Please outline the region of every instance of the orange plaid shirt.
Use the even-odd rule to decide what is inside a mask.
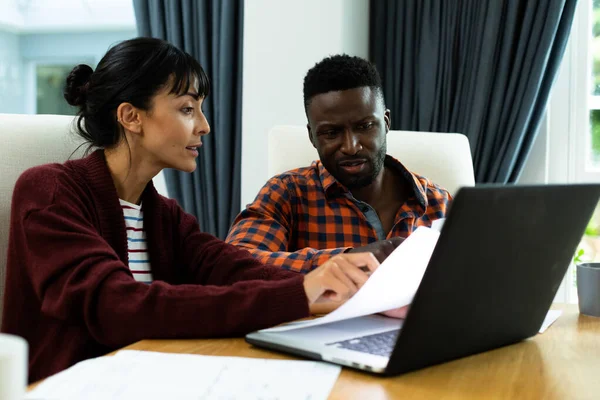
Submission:
[[[299,272],[306,273],[322,264],[335,254],[341,253],[350,248],[363,246],[381,239],[378,235],[376,227],[371,224],[364,211],[368,211],[370,206],[353,198],[349,191],[328,172],[320,161],[314,161],[310,167],[298,168],[273,177],[262,188],[253,203],[238,215],[225,241],[246,249],[255,257],[264,263]],[[421,176],[409,172],[401,163],[390,156],[386,156],[385,165],[401,172],[413,185],[414,193],[397,212],[393,227],[386,237],[402,236],[406,237],[419,226],[430,226],[433,220],[444,218],[452,199],[448,192]]]

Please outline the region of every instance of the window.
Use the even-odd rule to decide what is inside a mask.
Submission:
[[[37,56],[24,60],[23,65],[24,109],[24,114],[76,115],[78,110],[77,107],[70,106],[64,98],[64,89],[66,82],[66,78],[76,64],[87,64],[95,68],[94,58],[82,56],[51,57]]]
[[[586,94],[588,107],[589,123],[586,132],[585,151],[586,151],[584,171],[580,175],[580,180],[596,182],[600,182],[600,0],[588,0],[587,10],[590,10],[587,20],[587,31],[588,57],[579,60],[585,63],[581,68],[582,72],[587,66],[589,81]],[[576,255],[579,261],[591,261],[600,262],[600,203],[587,228]],[[573,282],[576,289],[576,278]]]
[[[568,97],[562,104],[569,113],[562,116],[571,121],[567,134],[569,138],[567,146],[571,149],[569,156],[569,182],[600,182],[600,0],[581,0],[578,5],[572,28],[570,40],[565,56],[568,73],[565,81],[568,89],[559,94]]]
[[[548,108],[546,152],[545,163],[546,183],[600,183],[600,0],[580,0],[577,5],[570,36],[561,66],[552,90]],[[600,207],[598,207],[574,256],[575,261],[600,261]],[[576,303],[577,299],[575,262],[571,264],[555,300],[559,302]]]
[[[72,69],[72,65],[47,65],[39,64],[35,66],[36,96],[36,114],[43,114],[75,115],[78,110],[74,107],[70,106],[64,99],[63,94],[66,78]]]
[[[593,0],[592,6],[591,19],[590,55],[591,57],[591,81],[589,105],[590,111],[590,131],[589,140],[587,143],[587,169],[590,170],[600,169],[600,0]]]

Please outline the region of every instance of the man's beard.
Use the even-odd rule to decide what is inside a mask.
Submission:
[[[363,175],[351,176],[347,176],[344,172],[340,171],[338,165],[335,166],[334,170],[339,172],[333,176],[350,191],[361,189],[370,185],[371,185],[380,173],[384,166],[385,158],[387,151],[386,143],[385,142],[373,158],[369,158],[367,162],[371,167],[370,171],[368,171]]]

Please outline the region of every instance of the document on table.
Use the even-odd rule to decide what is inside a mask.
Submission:
[[[26,395],[27,400],[82,399],[92,400],[125,399],[142,399],[146,400],[163,399],[195,400],[200,399],[300,399],[304,400],[327,399],[340,372],[339,366],[319,362],[208,356],[124,350],[115,355],[83,361],[47,379]]]
[[[263,332],[276,332],[324,324],[328,323],[377,313],[401,307],[410,304],[419,286],[439,236],[439,230],[424,227],[419,227],[399,246],[388,256],[355,295],[337,309],[324,317],[307,321],[294,322],[268,329],[263,330]]]

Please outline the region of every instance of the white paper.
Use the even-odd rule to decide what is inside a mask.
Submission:
[[[180,400],[193,399],[326,399],[330,392],[341,370],[339,366],[311,361],[297,361],[173,354],[140,351],[124,350],[111,357],[102,357],[85,361],[47,379],[26,395],[26,399],[34,400],[75,399],[97,400],[120,399],[176,399]]]
[[[419,227],[399,246],[390,254],[355,295],[337,309],[324,317],[307,321],[299,321],[264,330],[261,332],[275,332],[323,324],[377,313],[401,307],[410,304],[418,288],[427,267],[431,255],[439,237],[439,231],[424,227]]]
[[[551,324],[555,322],[562,313],[562,310],[549,310],[540,328],[539,333],[543,333]]]
[[[441,232],[441,230],[446,219],[445,218],[442,218],[432,221],[431,229],[438,230],[436,231]]]

